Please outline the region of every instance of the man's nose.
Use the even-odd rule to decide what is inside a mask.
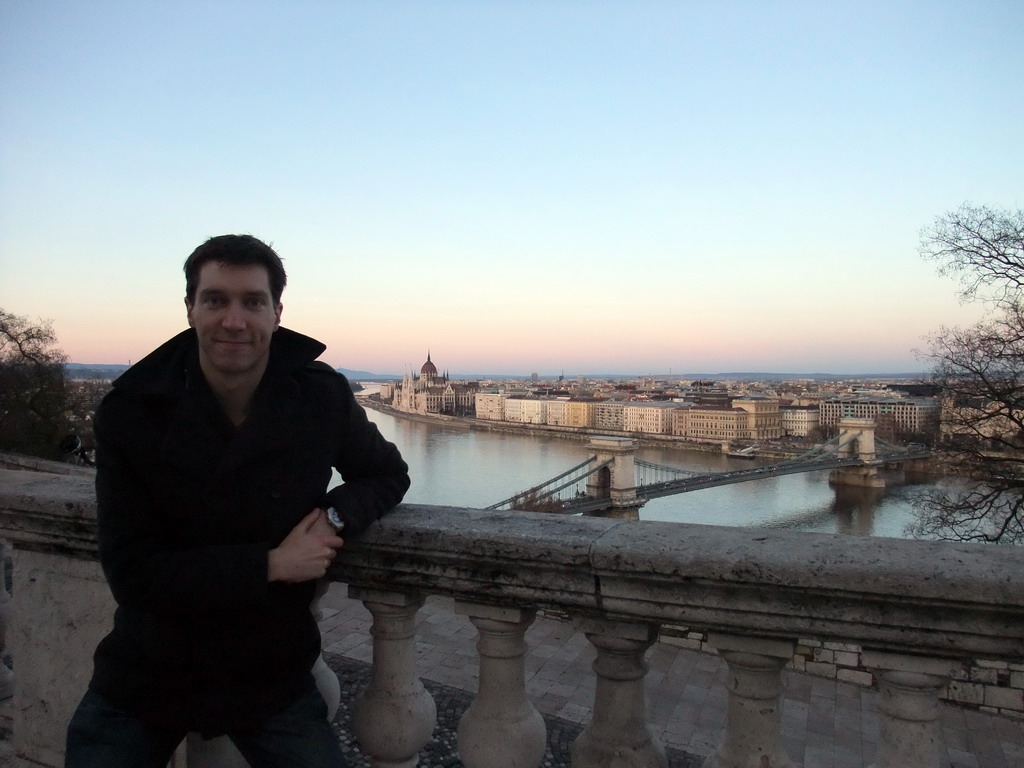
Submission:
[[[236,329],[240,329],[245,327],[244,309],[239,303],[230,303],[223,317],[223,325],[228,328]]]

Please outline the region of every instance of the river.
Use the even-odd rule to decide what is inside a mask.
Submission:
[[[456,506],[485,507],[550,478],[582,462],[589,454],[585,442],[544,434],[497,433],[450,425],[410,420],[368,409],[368,414],[384,435],[398,446],[409,465],[412,483],[406,502]],[[749,481],[679,494],[650,501],[640,509],[640,519],[690,523],[781,528],[830,533],[900,537],[913,517],[912,501],[934,485],[895,483],[883,490],[834,488],[828,484],[828,471],[817,471]],[[733,459],[721,454],[664,447],[640,447],[636,457],[654,463],[707,472],[752,467],[758,460]]]

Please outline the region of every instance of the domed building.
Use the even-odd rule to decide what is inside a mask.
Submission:
[[[421,366],[418,376],[410,370],[404,375],[402,383],[395,388],[391,405],[398,410],[411,413],[440,413],[452,415],[470,416],[475,414],[475,397],[480,385],[476,382],[455,384],[449,381],[447,373],[441,375],[432,360],[428,349],[427,361]]]
[[[427,361],[421,366],[420,373],[420,378],[430,384],[438,375],[437,368],[431,360],[430,353],[428,349]]]

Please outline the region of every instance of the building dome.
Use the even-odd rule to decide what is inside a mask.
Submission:
[[[433,378],[437,376],[438,372],[436,366],[431,362],[429,350],[427,360],[420,369],[420,375],[425,378]]]

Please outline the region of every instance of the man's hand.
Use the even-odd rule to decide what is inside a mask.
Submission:
[[[336,535],[333,528],[327,520],[325,510],[317,508],[299,522],[277,548],[272,549],[268,556],[268,581],[301,582],[318,579],[324,576],[328,567],[343,544],[343,540]]]

